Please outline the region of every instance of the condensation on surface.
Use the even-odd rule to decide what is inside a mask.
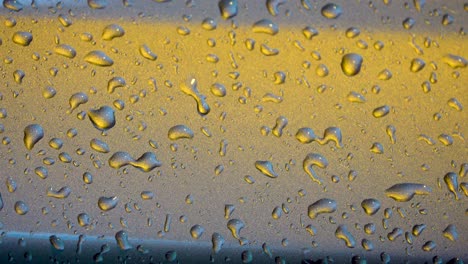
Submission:
[[[468,4],[461,1],[341,1],[283,0],[252,1],[240,0],[136,1],[128,0],[48,1],[4,0],[0,13],[0,56],[1,62],[0,115],[0,262],[59,262],[224,263],[366,263],[434,263],[467,261],[468,172],[466,126],[468,44],[466,38]]]

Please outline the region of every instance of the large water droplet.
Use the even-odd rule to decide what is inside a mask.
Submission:
[[[107,106],[103,106],[97,109],[92,109],[88,111],[88,116],[94,127],[102,131],[105,131],[114,127],[116,123],[114,110],[111,107]]]
[[[358,74],[360,72],[363,60],[362,56],[358,54],[354,53],[345,54],[342,58],[341,64],[341,68],[344,74],[348,76],[354,76]]]
[[[184,139],[182,138],[192,139],[194,136],[194,134],[192,130],[188,127],[184,125],[178,125],[171,127],[168,132],[168,135],[169,139],[173,140]]]
[[[253,32],[256,33],[263,33],[271,35],[275,35],[279,32],[279,28],[277,24],[273,23],[271,20],[267,19],[261,19],[253,24],[252,29]]]
[[[120,249],[125,251],[133,248],[129,241],[127,232],[123,230],[119,231],[115,234],[115,239]]]
[[[236,0],[220,0],[218,4],[218,5],[221,15],[224,19],[228,19],[233,17],[237,15],[238,11],[238,1]]]
[[[419,195],[427,195],[431,193],[432,189],[426,185],[422,184],[412,183],[400,183],[394,185],[386,190],[385,192],[388,197],[393,199],[399,202],[405,202],[411,200],[416,194]]]
[[[269,161],[256,161],[255,163],[255,167],[263,174],[271,178],[277,178],[278,176],[278,175],[274,170],[272,163]]]
[[[343,10],[342,10],[341,6],[333,3],[328,3],[322,7],[321,12],[322,16],[329,19],[335,19],[342,15]]]
[[[101,210],[106,211],[108,211],[114,209],[118,204],[119,200],[116,196],[108,197],[101,196],[98,200],[98,206]]]
[[[33,39],[33,35],[32,34],[28,32],[18,31],[19,32],[15,32],[12,37],[12,41],[17,44],[23,46],[29,46]]]
[[[116,24],[112,24],[107,26],[103,29],[102,35],[102,39],[108,41],[109,41],[115,38],[124,36],[125,32],[123,28],[120,26]]]

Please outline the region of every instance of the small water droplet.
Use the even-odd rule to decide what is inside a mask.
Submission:
[[[278,175],[274,170],[272,163],[269,161],[260,161],[260,160],[255,162],[255,167],[263,174],[271,178],[277,178],[278,176]]]
[[[256,33],[263,33],[271,35],[275,35],[279,32],[279,28],[277,24],[268,19],[261,19],[253,24],[252,29],[253,32]]]
[[[377,199],[369,198],[370,199],[366,199],[361,202],[361,205],[367,215],[372,215],[376,214],[379,210],[381,205],[379,201]]]
[[[342,6],[332,3],[328,3],[322,7],[321,12],[322,16],[329,19],[336,19],[342,15],[343,11],[341,7]]]
[[[220,11],[221,16],[225,19],[228,19],[233,17],[237,15],[238,11],[238,1],[236,0],[221,0],[218,2],[218,6]]]
[[[65,248],[65,244],[63,240],[55,235],[53,235],[49,237],[50,244],[57,250],[59,251],[63,251]]]
[[[184,125],[178,125],[171,127],[168,132],[168,135],[169,139],[173,140],[184,139],[182,138],[192,139],[194,136],[194,134],[192,130],[188,127]]]
[[[114,209],[118,204],[119,200],[116,196],[108,197],[101,196],[98,200],[98,206],[101,210],[106,211],[108,211]]]
[[[190,233],[193,239],[200,239],[203,234],[204,234],[205,229],[200,225],[196,224],[197,225],[192,226],[190,230]]]

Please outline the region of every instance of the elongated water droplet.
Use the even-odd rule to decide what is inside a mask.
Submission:
[[[275,35],[279,32],[279,28],[277,24],[273,23],[271,20],[267,19],[261,19],[253,24],[252,29],[253,32],[256,33],[263,33],[271,35]]]
[[[274,170],[272,163],[269,161],[256,161],[255,163],[255,167],[263,174],[271,178],[277,178],[278,176],[278,175]]]
[[[33,35],[32,34],[28,32],[18,31],[19,32],[15,32],[12,37],[12,41],[17,44],[23,46],[29,46],[33,39]]]
[[[224,237],[220,234],[216,232],[212,234],[212,250],[214,254],[218,254],[219,252],[222,248],[225,242],[225,241]]]
[[[108,197],[101,196],[98,200],[98,206],[101,210],[106,211],[108,211],[114,209],[118,204],[119,200],[116,196]]]
[[[303,162],[303,168],[304,170],[314,182],[316,182],[321,185],[322,184],[322,180],[321,179],[316,173],[313,168],[313,166],[316,166],[320,168],[325,168],[328,166],[328,162],[326,158],[319,154],[315,153],[309,153],[305,158]]]
[[[97,51],[92,51],[85,55],[84,60],[89,63],[97,66],[101,66],[105,67],[108,66],[112,66],[114,63],[114,61],[107,55],[102,51],[99,51],[95,50]]]
[[[231,231],[232,235],[235,239],[240,239],[240,232],[245,226],[244,222],[242,220],[236,219],[230,219],[227,224],[227,228]]]
[[[455,225],[451,224],[449,224],[443,231],[443,236],[451,241],[455,241],[454,242],[458,240],[458,233],[456,228]]]
[[[450,66],[451,68],[455,69],[460,68],[464,68],[468,65],[468,61],[464,58],[460,56],[451,54],[447,54],[442,58],[443,62]]]
[[[120,231],[118,231],[115,235],[115,239],[121,251],[122,250],[128,250],[133,248],[128,239],[128,235],[126,231],[122,230]]]
[[[412,183],[400,183],[394,185],[386,190],[385,192],[388,197],[393,199],[399,202],[405,202],[411,200],[414,196],[415,195],[427,195],[431,193],[432,189],[426,185],[422,184]]]
[[[58,190],[54,190],[51,188],[50,187],[47,191],[47,196],[50,197],[58,199],[66,199],[71,193],[71,188],[67,187],[69,186],[64,186]]]
[[[31,150],[37,142],[41,140],[44,136],[44,132],[43,127],[37,124],[32,124],[25,127],[24,132],[24,144],[28,150]]]
[[[168,135],[169,139],[173,140],[184,139],[182,138],[192,139],[194,136],[194,134],[192,130],[188,127],[184,125],[178,125],[171,127],[168,132]]]
[[[269,13],[273,16],[277,16],[279,12],[279,6],[287,2],[285,1],[287,0],[267,0],[266,2],[266,6]]]
[[[155,61],[158,57],[146,44],[139,46],[139,51],[142,56],[147,59],[153,61]]]
[[[69,99],[69,105],[70,107],[68,112],[71,113],[79,106],[88,102],[88,97],[85,93],[81,92],[80,92],[73,94]]]
[[[49,237],[50,244],[57,250],[59,251],[63,251],[65,248],[65,244],[63,240],[55,235],[53,235]]]
[[[298,141],[304,144],[310,143],[318,139],[318,137],[317,137],[312,129],[307,127],[299,128],[295,136]]]
[[[96,151],[103,153],[107,153],[111,151],[110,150],[109,146],[105,142],[95,138],[90,141],[90,147]]]
[[[321,12],[322,16],[329,19],[335,19],[342,15],[343,10],[342,10],[341,6],[333,3],[328,3],[322,7]]]
[[[308,215],[311,219],[315,219],[319,215],[325,213],[334,213],[337,209],[337,204],[335,200],[330,199],[326,198],[323,198],[319,200],[308,206]]]
[[[447,188],[454,196],[456,200],[459,200],[459,195],[458,191],[459,189],[458,176],[457,174],[453,172],[448,172],[444,177],[444,181],[446,184]]]
[[[124,36],[125,32],[123,28],[120,26],[116,24],[112,24],[107,26],[103,29],[102,35],[102,39],[108,41],[109,41],[115,38]]]
[[[288,123],[288,119],[286,117],[282,116],[281,116],[276,119],[276,123],[272,131],[273,135],[274,135],[277,137],[281,137],[284,129]]]
[[[71,46],[66,44],[60,44],[54,48],[54,52],[59,55],[69,58],[74,58],[76,55],[77,54],[75,49]]]
[[[356,243],[354,236],[350,233],[345,225],[339,225],[336,230],[335,232],[335,236],[339,239],[343,240],[348,248],[354,248]]]
[[[116,90],[114,89],[121,87],[125,87],[127,84],[124,78],[122,77],[117,76],[112,78],[108,81],[107,87],[107,91],[110,95],[111,94]]]
[[[181,91],[187,95],[191,96],[196,101],[197,105],[197,110],[201,115],[205,115],[209,113],[210,112],[210,108],[206,101],[206,97],[198,91],[197,82],[198,81],[194,78],[189,78],[185,83],[181,84],[181,88],[180,86]]]
[[[389,106],[385,105],[378,107],[374,109],[372,114],[373,114],[374,117],[379,118],[386,116],[390,111],[390,110]]]

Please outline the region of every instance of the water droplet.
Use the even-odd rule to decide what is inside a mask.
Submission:
[[[21,1],[15,0],[4,0],[3,2],[3,6],[8,9],[12,11],[13,11],[17,12],[22,10],[23,9],[23,5]]]
[[[193,97],[197,104],[197,110],[199,114],[204,115],[208,114],[210,112],[210,108],[206,101],[206,97],[198,91],[197,82],[198,81],[194,78],[189,78],[185,83],[181,84],[180,88],[182,92],[189,96]]]
[[[13,72],[13,76],[16,83],[21,84],[23,79],[25,76],[25,72],[22,70],[16,70]]]
[[[409,17],[405,19],[404,19],[402,23],[402,25],[405,29],[409,30],[414,26],[416,22],[413,18]]]
[[[228,19],[233,17],[237,15],[238,11],[238,1],[236,0],[220,0],[218,4],[221,16],[225,19]]]
[[[366,239],[362,239],[361,244],[363,248],[367,251],[370,251],[374,250],[374,246],[372,242],[370,240]]]
[[[392,77],[393,76],[390,70],[386,69],[385,69],[380,72],[379,71],[378,78],[380,80],[390,80]]]
[[[308,215],[311,219],[315,219],[317,217],[321,214],[326,213],[334,213],[337,209],[337,204],[335,200],[330,199],[326,198],[323,198],[319,200],[308,206]]]
[[[192,226],[190,230],[190,233],[193,239],[200,239],[201,237],[204,233],[205,229],[201,226],[197,224],[193,226]]]
[[[54,52],[59,55],[69,58],[74,58],[76,55],[76,51],[72,46],[65,44],[60,44],[54,48]]]
[[[24,215],[28,213],[29,212],[29,208],[27,204],[25,202],[21,201],[16,201],[14,205],[15,212],[19,215]]]
[[[118,151],[111,156],[108,161],[109,166],[113,168],[118,169],[124,166],[130,165],[141,170],[141,171],[148,172],[152,170],[157,167],[159,167],[163,164],[157,159],[155,154],[151,152],[146,152],[136,160],[131,157],[129,153],[120,151]]]
[[[328,162],[326,158],[319,154],[315,153],[309,153],[305,158],[303,162],[303,168],[304,170],[314,182],[316,182],[321,185],[322,184],[322,180],[321,179],[316,173],[313,168],[313,166],[316,166],[320,168],[325,168],[328,166]]]
[[[316,69],[315,71],[317,75],[317,76],[321,77],[325,77],[328,76],[329,72],[328,67],[324,64],[319,64]]]
[[[278,175],[274,170],[272,163],[269,161],[256,161],[255,163],[255,167],[263,174],[271,178],[277,178],[278,176]]]
[[[92,109],[88,111],[88,115],[90,120],[95,128],[99,129],[97,130],[105,131],[114,127],[116,123],[114,110],[111,107],[107,106],[103,106],[97,109]]]
[[[454,20],[454,17],[452,15],[448,14],[444,14],[442,18],[442,25],[447,26],[453,24]]]
[[[47,168],[46,168],[42,166],[38,166],[40,167],[36,167],[34,171],[36,175],[40,177],[41,179],[45,179],[47,178],[49,174]]]
[[[444,181],[446,184],[448,189],[454,196],[456,200],[459,200],[459,195],[458,191],[459,189],[458,176],[457,174],[453,172],[448,172],[444,177]]]
[[[348,76],[353,76],[357,75],[360,71],[362,66],[363,59],[361,55],[354,53],[345,54],[342,58],[341,64],[341,68],[344,74]]]
[[[277,24],[273,23],[271,20],[267,19],[261,19],[253,24],[252,29],[253,32],[256,33],[263,33],[271,35],[275,35],[279,32],[279,28]]]
[[[68,112],[71,113],[79,106],[88,102],[88,97],[85,93],[80,92],[73,94],[69,99],[69,104],[70,108]]]
[[[401,202],[405,202],[411,200],[416,194],[419,195],[427,195],[431,193],[432,189],[426,185],[422,184],[414,183],[398,183],[400,184],[396,184],[389,188],[385,190],[386,196],[393,199],[396,201]]]
[[[358,103],[362,103],[366,102],[366,101],[365,97],[361,94],[357,92],[353,91],[352,91],[347,95],[347,99],[349,102]]]
[[[303,28],[302,32],[305,37],[306,37],[306,39],[310,40],[314,37],[318,35],[319,35],[319,34],[318,30],[310,26],[305,26],[307,27]]]
[[[77,218],[78,224],[82,227],[86,227],[90,225],[90,218],[88,214],[84,213],[79,213],[81,214],[78,214]]]
[[[454,242],[458,240],[458,233],[455,226],[456,225],[450,224],[443,230],[443,236],[451,241],[455,241]]]
[[[54,190],[51,188],[50,187],[47,191],[47,196],[50,197],[58,199],[66,199],[71,193],[71,188],[67,187],[69,186],[64,186],[58,190]]]
[[[451,54],[446,54],[442,59],[442,61],[454,69],[460,68],[464,68],[467,66],[468,62],[466,59],[460,56]]]
[[[63,240],[55,235],[53,235],[49,237],[50,244],[57,250],[59,251],[63,251],[65,248],[65,244]]]
[[[98,200],[98,206],[101,210],[106,211],[108,211],[114,209],[118,204],[119,200],[116,196],[108,197],[101,196]]]
[[[90,142],[90,147],[94,150],[102,153],[106,153],[110,152],[110,150],[109,146],[105,142],[95,138],[93,138]]]
[[[241,253],[241,257],[242,263],[251,263],[253,260],[253,253],[249,250],[245,250]]]
[[[449,106],[457,111],[461,112],[463,109],[463,107],[461,103],[458,99],[454,98],[450,98],[447,103]]]
[[[37,142],[41,140],[44,136],[44,132],[43,127],[37,124],[32,124],[25,127],[24,132],[24,144],[28,150],[31,150]]]
[[[171,127],[168,132],[168,135],[169,139],[173,140],[184,139],[182,138],[192,139],[194,136],[194,134],[192,130],[188,127],[184,125],[178,125]]]
[[[276,220],[278,220],[282,215],[282,208],[278,206],[277,206],[273,209],[272,214],[272,218]]]
[[[415,225],[414,225],[412,229],[412,233],[414,236],[418,236],[426,229],[426,225],[424,224],[417,224]]]
[[[219,252],[222,248],[225,242],[225,241],[224,237],[220,234],[216,232],[212,234],[212,250],[214,254],[220,253]]]
[[[127,84],[124,78],[122,77],[117,76],[112,78],[108,81],[107,87],[107,91],[110,95],[111,94],[115,91],[116,88],[125,87]]]
[[[348,248],[354,248],[356,243],[355,240],[354,236],[350,233],[345,225],[339,225],[336,230],[335,233],[335,237],[339,239],[343,240]]]
[[[389,106],[385,105],[378,107],[373,110],[373,113],[372,113],[375,118],[380,118],[386,116],[390,111],[390,110]]]
[[[29,46],[33,39],[33,35],[32,34],[28,32],[18,31],[19,32],[15,32],[12,37],[12,41],[17,44],[23,46]]]
[[[371,147],[370,150],[372,152],[378,154],[383,154],[384,152],[384,148],[382,144],[377,142],[374,142]]]
[[[386,132],[389,137],[392,144],[395,144],[396,142],[396,128],[392,125],[388,125],[386,128]]]
[[[215,30],[217,28],[217,24],[216,20],[210,17],[208,17],[204,19],[201,24],[203,29],[210,31]]]
[[[443,144],[446,146],[449,146],[453,144],[453,137],[447,134],[441,134],[438,136],[438,140]]]
[[[95,50],[97,51],[92,51],[85,55],[84,60],[89,63],[97,66],[101,66],[105,67],[108,66],[112,66],[114,63],[114,61],[107,55],[102,51]]]
[[[335,19],[339,17],[343,12],[341,6],[333,3],[328,3],[322,7],[321,12],[322,16],[329,19]]]
[[[103,9],[108,6],[107,0],[87,0],[87,3],[90,8],[95,9]]]
[[[422,247],[423,250],[427,252],[430,252],[436,248],[436,243],[433,241],[427,241]]]
[[[267,44],[263,44],[260,46],[260,50],[263,55],[268,56],[275,56],[279,54],[279,50],[275,48],[272,48],[266,45]]]
[[[312,129],[307,127],[303,127],[298,130],[295,136],[298,141],[305,144],[310,143],[318,139],[318,137],[317,137]]]
[[[145,44],[144,44],[139,47],[139,49],[140,55],[149,60],[154,61],[159,57]]]
[[[277,16],[279,13],[279,6],[287,2],[285,1],[287,0],[267,0],[266,2],[266,6],[269,13],[273,16]]]
[[[391,241],[394,241],[399,237],[403,235],[403,230],[400,228],[394,228],[392,231],[387,234],[387,238]]]
[[[120,231],[118,231],[115,235],[115,239],[121,251],[122,250],[128,250],[133,248],[128,239],[128,235],[126,231],[122,230]]]
[[[361,202],[361,205],[367,215],[372,215],[376,214],[379,210],[381,206],[380,202],[376,199],[370,198],[368,199],[366,199]]]
[[[353,27],[351,27],[346,30],[345,34],[347,38],[354,38],[360,35],[360,31],[359,28]]]
[[[281,137],[283,132],[283,130],[288,123],[288,119],[286,117],[282,116],[281,116],[276,119],[276,123],[272,131],[273,135],[274,135],[277,137]]]
[[[226,91],[227,93],[225,86],[219,83],[215,83],[211,86],[211,90],[210,88],[212,94],[218,97],[222,97],[226,96]]]
[[[45,99],[49,99],[53,98],[56,94],[57,93],[55,89],[55,88],[48,86],[43,89],[42,94]]]
[[[425,66],[425,61],[419,58],[415,58],[411,61],[410,70],[410,71],[415,73],[421,71]]]
[[[103,29],[102,35],[102,39],[108,41],[109,41],[115,38],[124,36],[125,32],[123,28],[120,26],[116,24],[112,24],[107,26]]]
[[[227,224],[227,228],[231,231],[232,235],[235,239],[240,239],[240,232],[245,226],[244,222],[242,220],[236,219],[230,219]]]

